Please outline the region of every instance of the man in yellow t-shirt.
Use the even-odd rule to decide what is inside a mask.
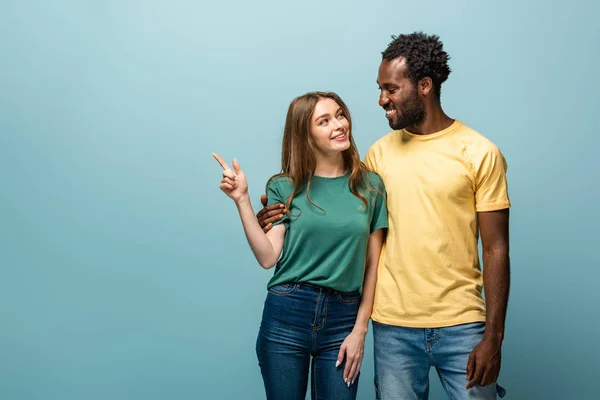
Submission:
[[[374,307],[372,315],[375,352],[376,385],[379,399],[425,399],[428,395],[428,377],[431,366],[436,368],[450,399],[496,399],[497,394],[504,395],[504,390],[496,384],[500,368],[500,358],[509,289],[509,200],[506,176],[507,165],[502,153],[491,141],[459,121],[446,116],[440,104],[440,87],[449,75],[448,57],[438,36],[414,33],[395,37],[383,53],[377,80],[380,90],[379,103],[385,110],[392,132],[377,141],[367,152],[365,163],[383,179],[388,194],[389,232],[380,260]],[[483,274],[479,265],[478,236],[482,236]],[[485,303],[481,288],[485,286]]]
[[[395,37],[383,53],[377,80],[380,90],[379,104],[385,109],[392,132],[378,140],[369,150],[365,159],[367,166],[381,176],[386,187],[389,230],[381,255],[372,317],[375,353],[375,380],[378,400],[427,399],[429,391],[428,372],[434,366],[450,399],[493,399],[506,393],[496,382],[499,374],[510,278],[509,255],[509,200],[506,177],[507,164],[501,151],[489,140],[460,121],[448,117],[442,109],[440,99],[441,85],[449,76],[448,56],[438,36],[418,32]],[[262,209],[257,216],[264,230],[268,230],[272,222],[282,218],[281,209],[273,205]],[[483,272],[479,261],[478,242],[481,235]],[[485,301],[481,291],[485,286]]]

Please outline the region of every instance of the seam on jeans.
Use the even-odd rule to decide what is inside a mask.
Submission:
[[[433,356],[431,352],[429,351],[427,351],[427,354],[430,361],[430,366],[433,366],[437,368],[437,366],[433,358]]]
[[[429,352],[432,352],[434,348],[437,344],[439,341],[439,329],[437,328],[425,328],[425,334],[426,346]],[[430,338],[428,334],[428,330],[429,332],[430,330],[433,335],[434,336]]]
[[[440,336],[440,330],[437,328],[432,328],[434,332],[434,336],[432,339],[430,347],[430,351],[432,352],[439,342]]]
[[[277,296],[284,297],[285,297],[292,294],[297,291],[300,285],[296,283],[289,291],[280,291],[274,290],[274,287],[279,286],[279,285],[274,286],[268,289],[268,292]]]
[[[322,307],[323,319],[322,323],[318,326],[314,327],[315,330],[318,330],[322,328],[326,324],[327,318],[327,308],[329,296],[325,296],[324,298]]]
[[[322,294],[322,290],[319,290],[316,302],[313,321],[311,328],[311,336],[312,340],[311,347],[311,354],[315,354],[317,346],[316,345],[317,340],[316,339],[316,332],[315,328],[316,322],[320,301]]]
[[[423,330],[424,334],[424,338],[426,350],[427,355],[430,361],[430,366],[433,366],[437,368],[437,366],[433,357],[432,349],[427,338],[427,330],[432,328],[424,328]]]
[[[444,387],[446,390],[449,400],[454,400],[454,396],[453,398],[447,381],[442,372],[438,369],[438,373],[444,385]]]
[[[316,325],[319,306],[322,294],[322,290],[319,290],[319,291],[316,302],[315,307],[314,317],[312,325],[313,328],[313,330]]]
[[[317,374],[316,361],[314,357],[312,359],[311,365],[312,375],[311,379],[312,385],[312,394],[311,399],[314,395],[314,399],[318,400],[318,395],[317,386],[318,388],[317,381]]]
[[[424,341],[425,349],[429,357],[431,362],[433,362],[431,355],[431,349],[430,344],[428,339],[428,335],[427,331],[431,328],[423,328],[423,337]]]
[[[356,299],[348,300],[347,300],[343,298],[341,293],[339,292],[335,293],[340,301],[341,302],[345,304],[356,304],[360,303],[361,297],[361,296],[357,294],[356,297],[357,295]]]

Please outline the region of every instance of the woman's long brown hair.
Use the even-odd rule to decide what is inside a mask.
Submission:
[[[350,113],[347,106],[338,95],[332,92],[310,92],[294,99],[289,106],[284,129],[282,145],[282,165],[280,173],[270,178],[267,184],[267,189],[272,179],[279,177],[288,177],[292,182],[295,188],[286,201],[286,208],[289,214],[291,203],[302,187],[306,183],[306,195],[309,202],[319,208],[310,198],[309,191],[316,167],[316,158],[310,136],[311,121],[316,105],[319,100],[328,98],[334,100],[342,110],[349,123],[349,130],[348,135],[350,143],[350,147],[342,152],[345,171],[350,171],[349,188],[356,197],[360,198],[366,207],[367,202],[365,196],[358,190],[365,187],[365,181],[368,177],[366,167],[361,161],[357,147],[353,139],[352,124]]]

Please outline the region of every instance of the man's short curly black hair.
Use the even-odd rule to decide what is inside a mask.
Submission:
[[[448,65],[449,56],[443,48],[443,44],[438,35],[428,35],[422,32],[416,32],[409,34],[404,34],[397,36],[392,36],[392,40],[382,55],[382,60],[391,60],[402,56],[406,61],[408,78],[415,84],[421,79],[425,77],[430,77],[434,84],[437,97],[440,98],[441,88],[441,84],[446,81],[451,71]]]

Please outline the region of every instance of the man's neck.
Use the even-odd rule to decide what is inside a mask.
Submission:
[[[408,127],[407,131],[414,134],[425,135],[432,134],[443,130],[449,127],[454,123],[454,119],[448,117],[438,103],[428,108],[425,119],[422,124]]]

